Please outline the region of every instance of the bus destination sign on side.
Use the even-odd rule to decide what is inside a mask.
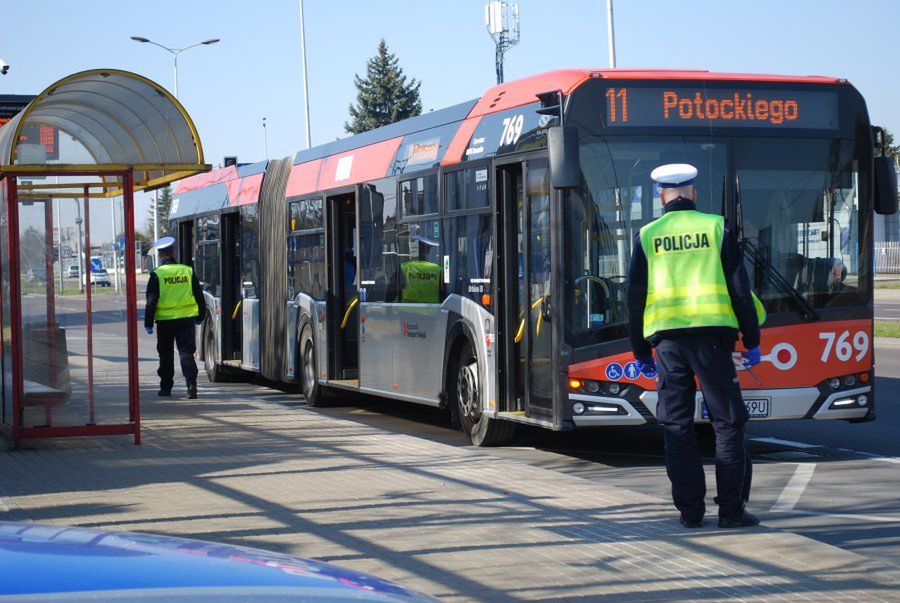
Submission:
[[[641,127],[670,126],[688,127],[692,126],[821,129],[836,129],[838,125],[837,93],[829,91],[811,91],[683,88],[675,87],[608,87],[605,94],[607,106],[605,116],[605,127],[637,126]]]

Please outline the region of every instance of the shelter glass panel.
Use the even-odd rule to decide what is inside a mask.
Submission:
[[[19,276],[22,333],[23,393],[21,408],[21,425],[26,428],[46,428],[127,423],[132,418],[129,404],[127,318],[125,275],[124,215],[119,199],[93,199],[88,202],[81,199],[19,199]]]

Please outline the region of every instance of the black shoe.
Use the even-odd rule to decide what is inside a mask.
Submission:
[[[739,528],[757,526],[760,522],[759,518],[748,512],[744,511],[739,515],[732,518],[720,517],[718,521],[718,528]]]
[[[699,528],[703,526],[703,518],[690,518],[682,515],[679,521],[684,527],[693,529],[695,528]]]
[[[186,399],[197,399],[197,390],[196,383],[189,383],[187,387],[187,394]]]
[[[170,397],[171,395],[171,390],[161,389],[159,390],[158,391],[158,396],[161,397]]]

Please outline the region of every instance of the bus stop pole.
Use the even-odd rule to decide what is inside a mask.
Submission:
[[[88,276],[85,289],[86,295],[86,331],[87,361],[88,413],[89,417],[88,422],[89,426],[95,424],[94,399],[93,374],[93,352],[92,329],[92,287]],[[85,185],[84,190],[84,210],[85,266],[90,269],[90,227],[89,186]]]
[[[19,449],[22,426],[22,406],[24,394],[24,377],[22,351],[23,340],[22,329],[20,269],[18,203],[17,176],[7,176],[8,193],[7,198],[7,219],[8,255],[9,261],[8,274],[10,321],[10,347],[12,359],[13,435],[13,449]]]
[[[124,260],[125,266],[126,311],[127,322],[126,331],[128,350],[128,382],[130,418],[133,423],[134,433],[134,444],[141,444],[140,431],[140,401],[137,330],[137,302],[135,253],[126,253]],[[124,228],[126,240],[126,249],[131,250],[135,249],[133,181],[133,173],[129,171],[123,175],[123,198]]]

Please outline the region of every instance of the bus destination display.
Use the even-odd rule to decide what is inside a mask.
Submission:
[[[606,127],[637,126],[641,127],[670,126],[688,127],[693,126],[822,129],[836,129],[838,125],[837,94],[832,92],[742,89],[714,89],[663,87],[655,88],[609,87],[606,91]]]

